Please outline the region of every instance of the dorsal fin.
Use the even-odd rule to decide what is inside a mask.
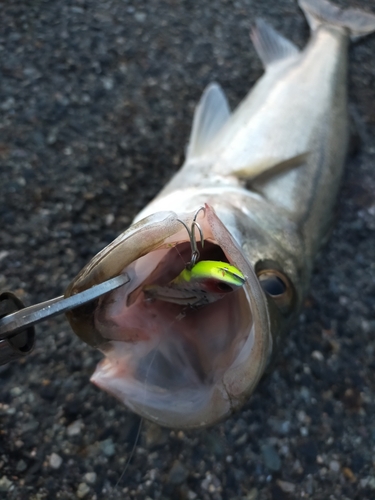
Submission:
[[[285,38],[275,30],[267,23],[261,19],[257,19],[256,23],[251,32],[251,38],[255,48],[264,66],[266,67],[275,62],[295,55],[299,53],[299,49],[292,42]]]
[[[228,119],[230,115],[230,109],[224,93],[220,86],[216,83],[211,83],[205,90],[195,111],[190,139],[187,151],[187,157],[193,157],[200,156],[205,150],[207,146],[212,140]]]

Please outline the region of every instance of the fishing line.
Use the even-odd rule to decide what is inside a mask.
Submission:
[[[119,485],[124,476],[124,475],[129,467],[131,461],[134,455],[138,442],[140,435],[141,430],[144,419],[145,418],[141,417],[136,436],[135,441],[127,461],[123,470],[120,476],[115,485],[116,489]]]
[[[193,218],[190,230],[188,227],[182,220],[178,219],[178,220],[185,228],[189,237],[191,249],[191,260],[184,266],[188,269],[191,269],[196,263],[200,256],[200,253],[197,246],[195,231],[197,229],[200,237],[202,248],[204,247],[204,238],[202,229],[197,220],[198,215],[202,210],[205,214],[205,207],[200,207],[196,212]],[[134,455],[140,436],[144,419],[142,416],[138,429],[135,441],[126,464],[114,488],[118,487],[126,472]],[[160,339],[155,348],[149,365],[146,371],[144,382],[145,387],[144,394],[143,406],[145,406],[146,400],[148,378],[151,368],[156,356],[157,350],[160,346],[163,339]],[[188,308],[184,307],[182,310],[173,320],[168,326],[168,331],[176,321],[180,321],[186,317]],[[183,262],[184,260],[176,245],[174,247]]]
[[[119,485],[130,465],[130,463],[135,453],[138,442],[140,438],[141,430],[143,423],[145,419],[141,417],[136,436],[134,444],[124,468],[119,478],[116,483],[115,487],[116,489]],[[148,367],[147,368],[144,381],[145,386],[144,393],[144,398],[142,404],[145,405],[146,401],[147,388],[147,384],[150,371],[151,368],[156,356],[157,350],[160,346],[163,340],[164,339],[160,339],[156,346],[155,346],[153,354]],[[181,314],[180,312],[168,326],[168,331],[174,323],[184,318],[178,318]]]

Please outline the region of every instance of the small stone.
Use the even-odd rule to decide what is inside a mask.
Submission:
[[[83,482],[79,484],[76,494],[79,499],[82,499],[89,493],[90,489],[90,487],[85,483]]]
[[[115,218],[114,214],[110,213],[105,216],[105,222],[106,226],[111,226],[113,223],[115,219]]]
[[[27,469],[27,465],[25,461],[21,459],[21,461],[20,459],[16,465],[16,469],[18,472],[22,472],[26,470]]]
[[[252,488],[247,494],[247,495],[242,498],[245,500],[257,500],[258,498],[258,492],[257,488]]]
[[[264,463],[267,468],[273,471],[277,471],[280,470],[281,466],[281,461],[278,454],[273,446],[268,444],[266,444],[261,446],[261,451],[263,458]]]
[[[13,97],[9,97],[0,105],[0,109],[4,111],[8,111],[15,107],[15,100]]]
[[[248,435],[247,433],[243,433],[239,438],[238,437],[234,443],[235,446],[240,447],[244,445],[247,441],[248,437]]]
[[[329,468],[331,471],[336,473],[339,472],[340,468],[340,463],[338,461],[334,460],[332,460],[329,464]]]
[[[310,473],[308,474],[305,485],[305,490],[308,495],[311,496],[313,495],[315,489],[314,484],[314,480]]]
[[[225,453],[226,445],[219,433],[213,430],[211,430],[206,433],[204,437],[204,442],[207,448],[208,452],[218,456],[222,456]]]
[[[97,474],[94,472],[89,472],[85,474],[84,477],[86,483],[93,484],[96,482],[97,478]]]
[[[277,479],[277,483],[281,490],[286,493],[293,493],[295,490],[295,485],[292,483],[286,481],[278,480]]]
[[[0,252],[0,261],[7,257],[9,254],[9,252],[5,250],[1,251]]]
[[[182,484],[187,478],[188,476],[188,472],[187,470],[181,462],[177,461],[175,461],[171,468],[169,472],[168,479],[169,483],[176,485]]]
[[[5,475],[0,478],[0,491],[1,491],[5,492],[9,490],[13,483],[12,483]]]
[[[149,450],[166,444],[169,438],[168,432],[164,429],[158,425],[153,423],[147,423],[146,432],[145,431],[146,446]]]
[[[143,23],[146,19],[146,14],[142,12],[136,12],[135,11],[134,16],[136,20],[137,21]]]
[[[348,467],[344,467],[343,469],[343,473],[344,475],[349,481],[354,482],[356,481],[356,478],[352,470]]]
[[[77,420],[68,426],[67,431],[67,435],[70,437],[72,437],[80,434],[83,427],[83,423],[81,420]]]
[[[316,351],[313,351],[311,355],[313,359],[320,361],[323,361],[324,359],[324,358],[323,354],[319,351],[315,350]]]
[[[56,469],[58,469],[61,465],[63,461],[62,457],[55,453],[52,453],[50,456],[49,460],[49,464],[51,468]]]
[[[111,438],[109,438],[101,442],[100,443],[100,447],[103,453],[108,457],[112,457],[115,453],[115,446]]]
[[[13,387],[10,391],[10,393],[12,397],[16,397],[20,396],[23,392],[23,389],[20,387]]]
[[[104,77],[102,80],[103,86],[106,90],[112,90],[114,86],[114,80],[108,77]]]

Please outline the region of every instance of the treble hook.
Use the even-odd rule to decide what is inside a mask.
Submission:
[[[190,229],[188,227],[181,219],[176,219],[181,223],[182,223],[188,233],[190,241],[191,249],[191,258],[187,265],[186,264],[186,269],[190,270],[193,268],[200,256],[200,253],[198,249],[197,244],[195,233],[195,228],[197,228],[200,236],[201,243],[202,249],[204,246],[204,238],[202,230],[200,225],[196,220],[198,215],[201,211],[205,212],[205,207],[200,207],[195,214]]]

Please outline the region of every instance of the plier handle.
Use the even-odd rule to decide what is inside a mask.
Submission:
[[[122,274],[69,297],[60,296],[55,298],[29,307],[25,307],[20,299],[13,292],[4,292],[0,294],[0,365],[7,363],[12,360],[27,356],[33,349],[35,342],[35,332],[34,325],[38,323],[92,301],[130,282],[129,276],[125,273]]]

